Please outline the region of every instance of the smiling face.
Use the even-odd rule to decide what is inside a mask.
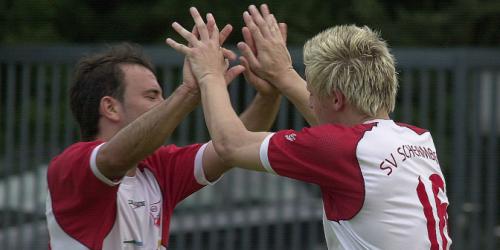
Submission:
[[[122,102],[120,102],[120,118],[121,127],[124,127],[152,108],[160,103],[164,100],[162,93],[162,90],[154,74],[149,69],[137,64],[124,64],[119,66],[123,73],[123,82],[125,89]]]

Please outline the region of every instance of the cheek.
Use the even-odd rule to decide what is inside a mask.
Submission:
[[[149,105],[147,103],[143,102],[137,102],[135,103],[127,103],[129,104],[125,107],[124,114],[128,123],[129,123],[133,121],[143,114],[149,110]]]

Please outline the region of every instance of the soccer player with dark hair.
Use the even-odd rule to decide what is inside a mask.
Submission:
[[[51,249],[167,249],[170,221],[174,209],[179,202],[206,185],[214,182],[226,171],[232,168],[218,156],[211,142],[180,147],[163,144],[186,115],[195,108],[200,101],[200,93],[189,64],[185,61],[183,71],[183,82],[167,99],[163,98],[162,90],[154,74],[154,68],[138,46],[127,44],[120,44],[100,53],[85,57],[76,65],[75,78],[70,91],[71,109],[80,127],[82,141],[71,145],[51,161],[48,170],[47,218]],[[273,123],[280,103],[279,93],[276,89],[238,65],[228,69],[227,62],[224,74],[226,84],[243,72],[258,91],[254,100],[241,116],[241,120],[249,130],[268,130]],[[220,32],[220,45],[225,40],[232,28],[228,26]],[[235,55],[224,49],[227,58],[234,59]]]

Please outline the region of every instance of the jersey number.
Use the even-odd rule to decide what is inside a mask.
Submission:
[[[442,249],[447,249],[447,238],[444,231],[447,226],[447,221],[448,217],[447,212],[447,208],[448,204],[447,201],[443,202],[438,196],[439,191],[445,193],[444,186],[444,180],[438,174],[433,174],[428,178],[432,186],[432,191],[434,198],[435,204],[435,208],[437,211],[437,215],[439,223],[439,231],[442,241],[443,246]],[[426,191],[426,188],[421,177],[419,177],[419,182],[416,190],[420,201],[423,206],[424,210],[424,214],[426,218],[427,222],[427,228],[429,239],[431,243],[431,250],[439,250],[439,244],[437,239],[436,230],[436,219],[433,212],[433,207],[429,198]]]

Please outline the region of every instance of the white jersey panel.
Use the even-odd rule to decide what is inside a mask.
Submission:
[[[122,180],[118,191],[117,204],[117,217],[114,225],[111,231],[104,240],[103,245],[103,249],[161,249],[161,232],[162,194],[159,186],[153,174],[147,168],[142,171],[138,169],[134,177],[125,176]]]
[[[424,249],[429,248],[430,244],[427,221],[424,215],[424,202],[416,190],[420,183],[420,191],[424,189],[432,208],[433,217],[436,221],[434,229],[439,246],[443,245],[442,235],[439,229],[439,221],[430,176],[437,175],[444,181],[437,158],[435,147],[429,132],[419,134],[406,126],[400,126],[389,120],[382,120],[371,130],[366,132],[357,147],[356,154],[363,177],[365,188],[365,199],[362,208],[354,218],[346,221],[330,221],[324,218],[325,235],[327,239],[328,249],[382,249],[387,250],[405,249],[409,247],[413,249]],[[439,195],[441,203],[448,203],[444,190]],[[451,244],[451,240],[447,239],[447,248]],[[428,239],[423,241],[422,237]]]

